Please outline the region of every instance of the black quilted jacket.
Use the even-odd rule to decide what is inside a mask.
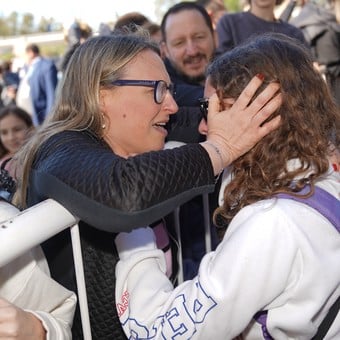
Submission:
[[[125,339],[116,314],[114,293],[115,287],[114,269],[117,259],[114,250],[113,233],[130,230],[136,227],[147,225],[164,216],[186,201],[202,193],[211,192],[214,187],[214,175],[208,154],[201,146],[193,144],[180,148],[158,152],[152,152],[127,159],[116,156],[104,142],[88,132],[66,131],[53,136],[39,149],[32,168],[28,193],[28,206],[33,205],[47,198],[52,198],[59,202],[80,219],[80,229],[92,333],[92,339]],[[42,244],[47,257],[53,277],[69,289],[76,290],[72,253],[70,245],[69,231],[65,231]],[[76,314],[73,330],[74,339],[82,339],[79,314]]]

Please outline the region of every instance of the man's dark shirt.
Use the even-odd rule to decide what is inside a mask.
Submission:
[[[170,115],[170,120],[168,126],[168,132],[167,141],[177,141],[187,143],[194,143],[204,141],[205,138],[198,131],[198,126],[201,120],[201,116],[198,103],[198,99],[203,97],[204,91],[204,87],[197,83],[192,83],[184,76],[178,73],[171,64],[169,60],[165,59],[164,63],[169,74],[172,82],[175,86],[175,93],[174,98],[179,108],[178,112],[174,115]]]

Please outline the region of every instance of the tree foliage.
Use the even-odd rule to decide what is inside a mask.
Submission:
[[[228,12],[237,12],[241,11],[243,1],[237,0],[224,0],[225,5],[228,10]]]
[[[29,34],[34,33],[34,17],[33,15],[29,13],[25,13],[22,18],[21,24],[19,27],[19,34],[23,35],[24,34]]]
[[[36,19],[32,13],[26,13],[20,14],[15,11],[6,16],[0,16],[0,36],[5,37],[36,33],[40,33],[52,31],[60,31],[62,28],[62,26],[57,24],[53,18],[47,19],[42,17],[37,25]]]
[[[0,14],[0,37],[4,37],[15,36],[24,34],[39,33],[55,31],[62,31],[62,24],[57,22],[52,17],[48,19],[43,17],[36,19],[32,13],[20,13],[15,11],[6,16]],[[155,0],[155,11],[156,16],[160,21],[167,9],[173,5],[180,2],[180,0]],[[247,0],[223,0],[229,12],[236,12],[241,10],[243,3]],[[196,0],[188,0],[192,2]]]
[[[156,16],[161,19],[168,8],[169,8],[175,4],[181,2],[183,2],[179,0],[155,0]],[[245,0],[224,0],[225,5],[228,10],[228,12],[236,12],[240,11]],[[190,1],[196,1],[194,0],[187,0]]]
[[[160,18],[160,21],[167,10],[168,8],[181,1],[175,0],[155,0],[155,9],[157,18]]]

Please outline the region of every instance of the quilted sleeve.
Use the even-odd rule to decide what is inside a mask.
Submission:
[[[85,133],[75,132],[65,132],[56,135],[51,138],[41,147],[33,165],[29,194],[29,205],[35,204],[47,198],[52,198],[62,204],[73,214],[87,223],[99,229],[111,232],[129,231],[137,226],[147,225],[171,212],[177,207],[195,196],[213,191],[214,187],[214,175],[209,156],[199,144],[193,144],[173,149],[147,153],[126,159],[117,156],[104,143]]]

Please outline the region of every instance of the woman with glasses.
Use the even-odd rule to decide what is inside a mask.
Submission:
[[[114,293],[115,281],[114,269],[117,258],[113,250],[113,233],[125,231],[152,223],[169,213],[185,201],[199,194],[212,191],[216,175],[235,158],[246,151],[260,139],[279,125],[279,117],[263,125],[262,124],[281,103],[281,97],[277,92],[280,86],[271,83],[249,106],[249,102],[262,82],[261,77],[254,77],[230,111],[212,112],[209,124],[211,130],[205,143],[188,145],[172,150],[162,150],[167,132],[165,128],[170,116],[176,113],[177,106],[172,96],[170,79],[157,48],[141,31],[133,34],[92,37],[76,49],[70,60],[62,80],[55,106],[48,119],[19,156],[18,162],[22,175],[20,179],[21,187],[17,197],[23,209],[48,198],[53,198],[79,218],[92,332],[93,339],[125,339],[116,313]],[[68,288],[76,290],[68,230],[45,242],[43,247],[51,268],[52,276]],[[229,128],[222,124],[226,119],[231,122]],[[82,338],[75,330],[74,339]]]
[[[249,81],[256,74],[264,74],[264,84],[280,82],[283,103],[273,116],[281,115],[280,127],[266,136],[247,152],[225,169],[220,194],[220,206],[215,212],[215,222],[220,228],[222,239],[216,250],[205,255],[201,262],[198,275],[175,288],[164,273],[164,255],[155,247],[154,236],[150,228],[140,228],[128,233],[121,233],[114,239],[120,258],[116,268],[116,299],[120,308],[120,320],[128,337],[136,339],[212,339],[217,340],[236,339],[338,339],[340,335],[340,316],[328,311],[339,308],[340,282],[340,176],[332,167],[329,160],[330,148],[339,147],[340,127],[340,115],[325,82],[314,68],[307,49],[295,40],[283,35],[268,34],[259,37],[219,57],[208,67],[205,96],[210,99],[200,101],[203,112],[209,111],[208,117],[199,124],[201,133],[210,134],[211,113],[219,107],[222,111],[233,107]]]

